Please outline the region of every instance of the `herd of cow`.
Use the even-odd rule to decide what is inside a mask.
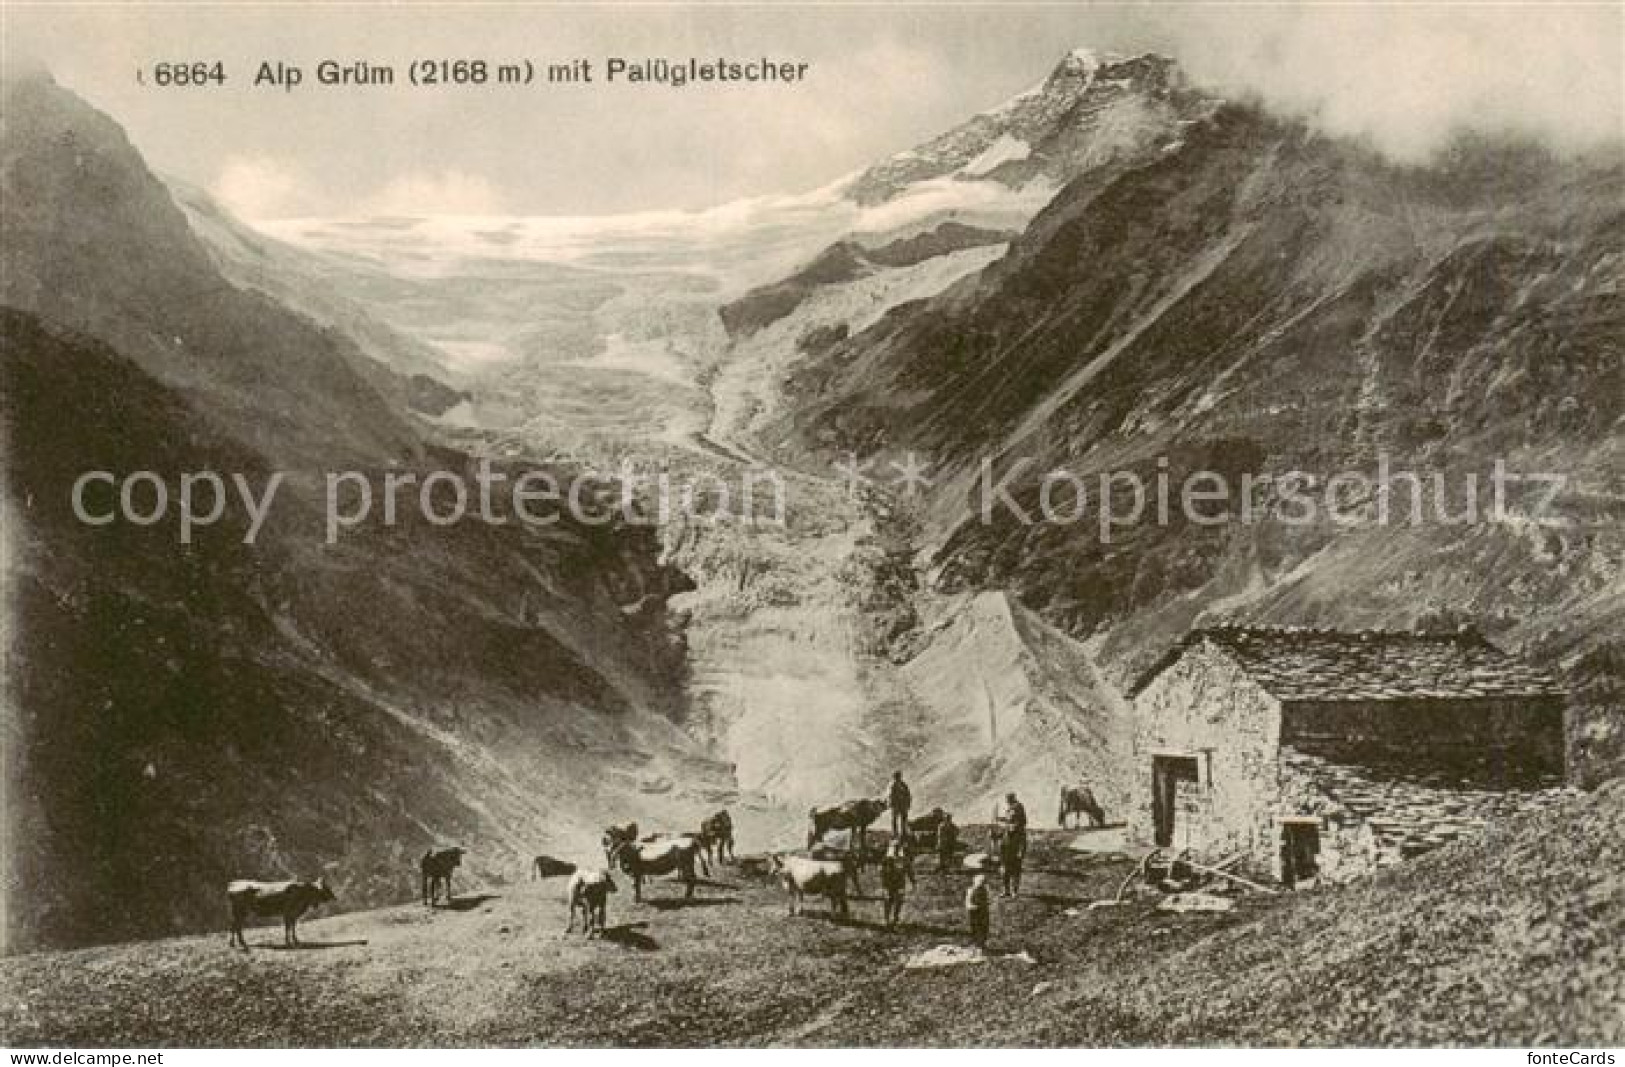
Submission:
[[[711,864],[735,861],[732,818],[724,809],[704,820],[697,832],[657,832],[641,836],[636,823],[607,827],[601,839],[607,868],[577,869],[571,875],[567,890],[570,913],[566,933],[573,933],[578,913],[582,918],[586,935],[602,934],[605,928],[608,896],[617,891],[611,872],[618,870],[632,879],[634,901],[641,901],[644,880],[651,876],[675,873],[684,884],[684,899],[692,898],[700,873],[709,879]],[[768,853],[769,872],[789,893],[791,914],[796,914],[807,895],[826,897],[835,915],[847,916],[847,885],[858,891],[861,860],[867,853],[866,830],[887,808],[886,800],[865,798],[809,812],[808,856]],[[846,831],[845,845],[835,846],[825,842],[831,831]],[[922,831],[942,816],[940,809],[919,821]]]
[[[608,895],[618,891],[611,872],[617,870],[632,879],[634,901],[641,901],[645,879],[675,873],[684,885],[684,899],[692,898],[700,873],[709,879],[712,865],[735,861],[733,820],[725,809],[707,817],[696,831],[641,834],[636,823],[607,827],[602,836],[606,868],[568,867],[543,856],[533,861],[534,878],[569,870],[567,933],[573,933],[579,913],[588,938],[605,930]],[[837,917],[848,915],[848,887],[860,892],[859,873],[868,855],[867,830],[889,807],[886,798],[863,798],[809,811],[806,855],[771,852],[766,858],[769,873],[787,890],[791,915],[797,914],[806,896],[824,897]],[[232,926],[229,944],[248,949],[242,926],[252,916],[281,918],[286,947],[298,946],[297,922],[310,909],[336,899],[324,877],[311,881],[231,881],[227,887]],[[888,855],[906,865],[912,882],[912,857],[918,851],[935,850],[945,870],[956,843],[951,816],[938,808],[913,820],[903,811]],[[419,864],[423,904],[433,907],[443,897],[452,903],[452,877],[466,851],[458,846],[426,851]],[[1063,787],[1058,820],[1064,827],[1069,816],[1086,814],[1094,826],[1104,825],[1104,814],[1088,787]],[[980,869],[980,857],[967,857],[967,869]]]

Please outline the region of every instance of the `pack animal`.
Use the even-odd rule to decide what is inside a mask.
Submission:
[[[735,861],[734,842],[734,829],[731,817],[727,810],[721,810],[704,819],[700,828],[700,837],[708,855],[718,863]]]
[[[1089,787],[1085,785],[1062,786],[1060,793],[1058,824],[1065,829],[1069,816],[1087,816],[1093,828],[1103,828],[1106,823],[1104,810]],[[1081,817],[1076,820],[1081,826]]]
[[[420,862],[420,876],[424,904],[433,908],[443,887],[447,905],[453,902],[452,874],[460,865],[466,850],[460,847],[427,850]]]
[[[867,828],[887,810],[888,802],[882,798],[860,798],[827,808],[812,808],[809,812],[809,829],[807,844],[809,848],[813,847],[823,835],[831,830],[852,830],[851,842],[860,854],[867,854]]]
[[[935,851],[937,847],[939,829],[944,820],[949,819],[949,813],[939,806],[925,814],[909,820],[908,827],[915,849],[922,852]]]
[[[860,879],[862,860],[860,855],[851,851],[849,847],[842,847],[821,842],[808,850],[808,858],[815,860],[840,862],[847,873],[852,895],[859,895],[863,891]]]
[[[602,936],[606,926],[608,894],[617,893],[617,886],[607,870],[578,870],[571,875],[568,885],[569,921],[565,933],[573,933],[577,912],[581,912],[585,935],[590,939],[595,932]]]
[[[620,845],[635,843],[639,837],[639,828],[637,822],[630,822],[625,824],[608,826],[602,833],[601,843],[607,862],[613,866],[613,854]]]
[[[648,842],[621,843],[612,851],[611,866],[618,867],[633,879],[634,901],[640,901],[644,879],[657,875],[676,873],[685,885],[684,899],[693,898],[696,882],[696,865],[703,859],[697,837],[678,837]]]
[[[839,860],[821,860],[804,857],[770,854],[769,859],[772,871],[789,894],[789,914],[793,916],[799,914],[807,895],[823,896],[829,903],[831,914],[843,920],[849,917],[850,912],[846,888],[850,871],[856,862],[849,856]]]
[[[686,842],[695,845],[695,861],[701,876],[705,878],[711,878],[711,869],[709,859],[710,844],[703,831],[657,831],[642,836],[637,843],[641,845],[652,845],[670,842]]]
[[[573,864],[544,855],[538,855],[533,860],[531,866],[531,878],[535,880],[571,874],[578,868]]]
[[[300,944],[297,934],[297,921],[311,908],[336,899],[323,877],[313,881],[289,881],[267,882],[247,880],[236,880],[229,883],[226,890],[231,912],[232,931],[227,943],[248,950],[243,930],[244,921],[251,916],[279,916],[283,922],[285,947],[294,947]]]

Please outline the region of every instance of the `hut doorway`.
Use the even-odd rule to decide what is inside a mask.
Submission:
[[[1295,887],[1298,883],[1315,879],[1319,872],[1318,863],[1320,823],[1318,819],[1295,819],[1282,821],[1280,854],[1282,883],[1289,888]]]
[[[1198,759],[1192,756],[1155,755],[1152,759],[1152,790],[1155,845],[1160,848],[1172,847],[1176,813],[1176,799],[1178,783],[1182,781],[1196,783],[1200,781]]]

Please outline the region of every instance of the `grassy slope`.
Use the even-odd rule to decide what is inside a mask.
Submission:
[[[631,1045],[782,1044],[1434,1044],[1619,1044],[1625,1037],[1619,1016],[1625,787],[1616,784],[1544,818],[1499,829],[1485,846],[1458,845],[1349,889],[1245,900],[1229,914],[1169,915],[1146,903],[1068,916],[1066,910],[1113,893],[1126,861],[1070,854],[1060,844],[1072,835],[1039,834],[1027,896],[996,914],[995,951],[1028,950],[1036,963],[1008,959],[935,971],[905,971],[904,955],[957,938],[963,877],[925,873],[898,934],[874,929],[877,903],[857,904],[859,923],[839,928],[818,915],[789,919],[775,890],[735,869],[725,870],[694,906],[680,906],[675,886],[657,885],[643,906],[616,897],[609,941],[565,940],[561,880],[513,885],[482,899],[466,886],[463,909],[428,912],[416,905],[307,923],[311,951],[231,953],[220,935],[13,958],[1,964],[0,1029],[12,1044],[470,1044]],[[268,946],[278,935],[263,929],[254,940]]]

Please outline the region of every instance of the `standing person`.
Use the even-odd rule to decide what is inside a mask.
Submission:
[[[995,820],[999,829],[1004,833],[1013,836],[1019,843],[1024,856],[1026,848],[1026,838],[1028,821],[1024,806],[1015,793],[1011,792],[1006,795],[1005,801],[995,813]]]
[[[1012,831],[1005,831],[1000,840],[1000,866],[1002,881],[1002,898],[1013,898],[1019,895],[1025,852],[1024,840]]]
[[[894,840],[907,834],[909,814],[911,806],[911,791],[904,781],[900,771],[895,771],[887,795],[888,805],[891,815],[891,832]]]
[[[1027,848],[1027,816],[1023,805],[1015,793],[1007,793],[1004,803],[994,815],[1000,836],[1000,856],[1003,873],[1003,897],[1014,897],[1019,891],[1023,863]]]
[[[888,930],[894,929],[899,920],[903,904],[905,886],[913,882],[910,860],[903,842],[895,842],[888,849],[882,861],[880,874],[884,900],[884,922]]]
[[[914,835],[910,832],[899,838],[894,847],[896,854],[904,869],[908,886],[911,890],[917,887],[914,869],[914,860],[917,842]]]
[[[974,877],[966,895],[965,904],[968,925],[973,943],[979,948],[985,950],[990,935],[990,921],[991,895],[985,875],[979,874]]]
[[[957,829],[950,814],[945,813],[938,827],[937,845],[938,871],[948,871],[956,863]]]

